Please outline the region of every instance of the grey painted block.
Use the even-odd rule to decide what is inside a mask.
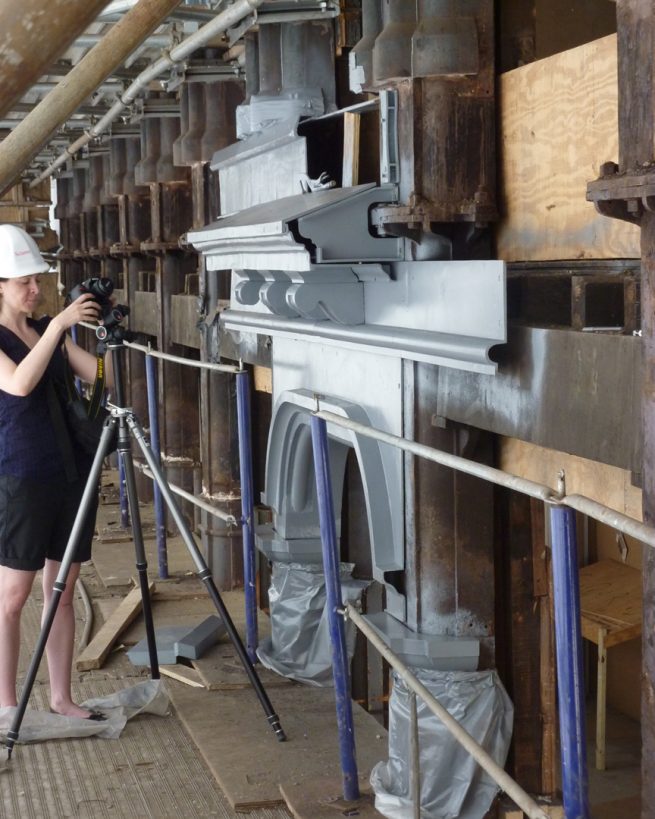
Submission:
[[[215,615],[210,615],[198,625],[172,626],[165,626],[155,630],[155,639],[159,663],[164,664],[175,664],[178,658],[197,659],[211,646],[217,642],[225,633],[225,627],[221,619]],[[141,666],[148,666],[150,662],[146,637],[127,652],[127,656],[134,665]]]

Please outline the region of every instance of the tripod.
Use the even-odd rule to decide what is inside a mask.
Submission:
[[[137,495],[130,436],[136,441],[158,486],[197,569],[197,575],[203,582],[262,706],[270,725],[279,741],[287,740],[285,733],[214,582],[207,564],[199,550],[177,504],[160,466],[132,410],[125,407],[123,380],[125,330],[118,325],[109,329],[101,326],[102,336],[98,335],[112,352],[116,393],[116,403],[105,423],[57,577],[53,585],[53,593],[42,623],[42,628],[30,663],[17,709],[6,739],[9,760],[19,736],[20,728],[62,594],[65,590],[67,579],[84,523],[99,482],[103,461],[109,451],[112,438],[118,426],[117,451],[123,465],[135,547],[136,565],[141,593],[151,675],[152,679],[160,679],[151,602],[148,586],[147,565]]]

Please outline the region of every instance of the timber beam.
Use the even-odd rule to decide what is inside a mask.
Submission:
[[[642,416],[643,438],[643,520],[651,525],[655,524],[655,49],[655,0],[617,0],[619,120],[619,166],[603,165],[601,178],[588,186],[587,198],[596,203],[600,210],[610,216],[641,224],[641,290],[643,358]],[[644,547],[643,572],[643,634],[641,716],[642,744],[642,819],[651,816],[655,797],[655,779],[652,774],[655,757],[655,642],[651,637],[655,632],[655,555],[652,549]]]

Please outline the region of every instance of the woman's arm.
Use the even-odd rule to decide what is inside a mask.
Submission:
[[[61,339],[62,334],[72,326],[82,321],[92,321],[98,318],[99,308],[91,294],[84,294],[52,319],[42,336],[24,359],[17,365],[4,353],[0,350],[0,389],[10,394],[23,397],[29,395],[42,377],[53,354]]]
[[[66,337],[66,350],[70,365],[75,375],[88,384],[93,384],[96,378],[97,366],[97,360],[95,356],[74,343],[70,337]],[[114,387],[112,357],[111,350],[108,350],[105,359],[105,387],[110,388]]]

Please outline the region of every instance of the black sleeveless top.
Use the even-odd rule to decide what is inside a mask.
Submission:
[[[65,476],[62,456],[48,406],[47,388],[49,378],[63,382],[65,375],[65,364],[61,348],[57,347],[42,377],[30,394],[23,397],[12,395],[0,390],[0,474],[35,480],[53,480]],[[12,331],[0,324],[0,349],[17,365],[29,354],[30,348]],[[47,316],[37,320],[28,319],[28,324],[42,336],[51,319]]]

